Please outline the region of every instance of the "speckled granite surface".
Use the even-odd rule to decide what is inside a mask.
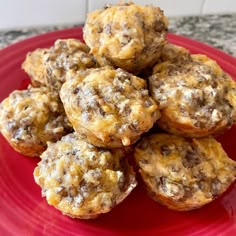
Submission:
[[[170,32],[192,38],[205,43],[222,50],[231,55],[236,57],[236,14],[229,15],[209,15],[203,16],[183,17],[169,18],[170,22],[169,29]],[[0,31],[0,48],[6,47],[8,45],[21,40],[35,35],[44,33],[60,29],[73,27],[77,25],[69,25],[65,26],[44,27],[20,29]]]
[[[191,17],[171,18],[170,21],[170,28],[169,26],[170,31],[187,37],[192,38],[197,40],[208,44],[214,47],[224,51],[232,56],[236,57],[236,13],[231,15],[210,15],[195,17]]]

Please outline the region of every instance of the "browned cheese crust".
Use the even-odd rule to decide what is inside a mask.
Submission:
[[[217,134],[232,126],[236,119],[236,82],[227,74],[222,70],[216,62],[203,55],[192,55],[190,58],[183,61],[167,61],[156,65],[153,70],[153,76],[149,77],[149,86],[152,96],[159,106],[161,113],[161,119],[158,120],[158,124],[161,128],[170,133],[182,135],[188,137],[201,137],[213,134]]]
[[[58,40],[55,42],[53,47],[51,47],[48,53],[44,55],[43,61],[47,72],[47,82],[49,87],[59,90],[61,86],[65,81],[66,77],[66,73],[71,70],[74,71],[83,70],[88,68],[95,67],[95,62],[93,58],[89,53],[89,48],[85,44],[78,40],[74,39],[67,39],[63,40]]]
[[[175,45],[171,43],[166,43],[163,47],[161,51],[160,59],[159,60],[159,64],[160,62],[171,61],[175,62],[177,61],[179,63],[184,63],[184,61],[189,59],[191,55],[189,51],[185,48],[180,46]]]
[[[65,114],[63,106],[58,95],[54,92],[50,92],[48,88],[44,87],[37,88],[29,87],[28,89],[20,91],[17,90],[13,92],[4,100],[2,102],[0,106],[0,131],[12,147],[17,151],[27,156],[38,156],[46,149],[47,141],[55,141],[60,139],[64,135],[71,131],[72,128]]]
[[[43,85],[48,87],[52,90],[60,91],[61,85],[66,81],[66,72],[74,72],[97,66],[93,57],[94,56],[89,55],[89,48],[85,44],[80,41],[76,39],[59,39],[55,41],[53,46],[48,49],[37,49],[32,52],[27,54],[26,60],[24,62],[22,66],[24,70],[28,73],[32,80],[32,84],[35,86]]]
[[[40,49],[40,48],[28,53],[25,60],[22,65],[22,69],[28,74],[31,80],[32,85],[35,87],[46,86],[46,72],[45,67],[43,63],[43,56],[46,52],[47,54],[48,49]]]
[[[220,143],[211,137],[198,139],[189,139],[178,136],[167,134],[155,134],[145,138],[139,143],[135,149],[135,158],[140,169],[140,172],[146,188],[151,197],[155,200],[171,209],[182,211],[198,208],[212,201],[226,191],[236,178],[236,162],[230,159],[224,151]]]
[[[91,48],[91,52],[101,65],[110,65],[124,69],[135,74],[136,74],[148,66],[153,66],[160,56],[161,49],[166,42],[165,36],[167,31],[168,24],[167,19],[164,15],[162,10],[158,7],[148,6],[139,6],[132,3],[125,3],[115,6],[107,6],[100,10],[97,10],[88,14],[84,28],[84,38],[87,45]]]
[[[141,134],[148,131],[153,125],[159,117],[159,112],[156,104],[149,95],[146,86],[146,81],[120,69],[115,70],[108,67],[91,69],[81,73],[72,79],[68,80],[62,87],[60,93],[61,99],[68,117],[75,131],[82,135],[84,139],[96,146],[111,148],[126,146],[130,145],[139,139]]]
[[[42,154],[41,159],[34,171],[34,177],[36,182],[42,189],[42,195],[46,197],[48,203],[61,211],[62,213],[74,218],[89,219],[94,218],[103,213],[109,212],[115,206],[126,198],[136,185],[135,176],[131,166],[128,163],[125,157],[126,153],[120,149],[109,150],[98,148],[82,140],[75,133],[65,136],[56,143],[50,143],[46,151]]]

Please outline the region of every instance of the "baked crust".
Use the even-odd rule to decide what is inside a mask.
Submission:
[[[47,141],[56,141],[69,132],[71,132],[72,128],[65,114],[63,106],[57,93],[51,92],[46,87],[34,88],[29,86],[27,90],[17,90],[11,93],[7,98],[3,100],[0,106],[0,129],[2,134],[13,148],[17,151],[27,156],[38,156],[46,149]]]
[[[122,3],[119,5],[114,6],[108,5],[103,9],[97,10],[88,14],[84,28],[84,39],[86,43],[91,49],[91,53],[93,54],[100,65],[109,65],[121,68],[137,75],[140,71],[148,66],[153,66],[160,56],[161,49],[166,42],[165,36],[167,31],[168,24],[167,19],[164,15],[162,10],[158,7],[154,7],[149,5],[145,6],[139,6],[132,3]]]
[[[92,69],[79,73],[73,78],[67,81],[62,87],[60,92],[60,96],[69,119],[75,131],[81,135],[86,140],[96,146],[113,148],[131,145],[140,138],[140,135],[149,130],[160,116],[157,106],[153,99],[149,96],[145,81],[121,69],[114,69],[107,66],[102,68]]]
[[[126,198],[136,185],[135,175],[131,167],[128,163],[125,157],[127,154],[124,150],[118,149],[109,150],[98,148],[88,143],[81,139],[74,133],[65,136],[56,143],[49,143],[46,151],[41,155],[41,159],[34,171],[34,177],[36,182],[42,189],[42,195],[46,197],[47,202],[61,211],[62,213],[74,218],[87,219],[95,218],[100,214],[108,212],[114,207]]]
[[[74,72],[80,70],[86,70],[84,69],[95,67],[96,65],[94,58],[89,53],[89,49],[87,45],[78,40],[74,39],[60,39],[55,42],[53,47],[51,47],[49,51],[44,55],[43,59],[45,68],[47,72],[47,86],[53,89],[60,90],[61,86],[66,80],[66,74],[69,70]]]
[[[46,71],[43,62],[43,56],[49,49],[44,48],[44,49],[39,48],[31,52],[27,53],[26,57],[23,63],[22,64],[22,68],[29,76],[31,80],[32,85],[35,87],[46,86],[47,77],[46,75]]]
[[[158,61],[159,63],[167,61],[171,61],[181,63],[183,62],[184,64],[184,61],[189,59],[191,55],[189,51],[186,48],[167,42],[163,47],[161,51],[161,53],[159,61]]]
[[[168,207],[168,208],[180,211],[185,211],[199,208],[215,199],[228,189],[235,179],[236,175],[236,162],[230,159],[224,151],[220,143],[211,137],[196,139],[185,138],[169,134],[160,133],[149,136],[142,139],[137,146],[134,153],[137,164],[145,186],[151,198]]]
[[[25,71],[31,78],[33,86],[46,86],[53,90],[59,91],[62,85],[66,81],[66,72],[74,73],[79,70],[83,70],[89,68],[96,67],[96,63],[92,55],[89,54],[89,49],[87,45],[76,39],[59,39],[55,41],[53,46],[47,49],[36,49],[35,51],[28,53],[25,60],[22,65],[22,67]]]
[[[170,133],[181,135],[188,137],[201,137],[209,135],[216,135],[231,127],[236,120],[236,83],[229,75],[224,72],[216,62],[203,55],[195,54],[183,61],[167,61],[156,65],[153,70],[154,75],[149,77],[149,86],[152,97],[160,107],[161,117],[158,121],[158,125],[164,130]]]

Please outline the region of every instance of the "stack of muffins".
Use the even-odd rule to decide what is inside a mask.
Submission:
[[[220,68],[216,62],[204,55],[193,55],[186,49],[169,43],[166,38],[168,27],[168,21],[160,8],[152,6],[139,6],[132,3],[123,3],[113,6],[107,5],[102,9],[88,14],[83,31],[85,44],[77,39],[58,39],[51,48],[41,48],[28,53],[22,67],[30,77],[32,82],[26,90],[14,91],[0,105],[0,130],[11,146],[17,151],[27,156],[40,156],[41,160],[34,172],[35,181],[42,189],[42,195],[46,197],[48,203],[73,218],[90,219],[107,212],[127,197],[137,184],[135,173],[127,157],[134,156],[143,184],[152,198],[171,209],[183,211],[198,208],[210,202],[221,195],[234,182],[236,175],[236,162],[229,158],[220,144],[212,137],[224,132],[236,122],[236,82]]]

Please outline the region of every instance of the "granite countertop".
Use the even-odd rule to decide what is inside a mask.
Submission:
[[[208,44],[214,47],[224,51],[232,56],[236,57],[236,14],[229,14],[227,15],[211,15],[201,16],[179,17],[175,17],[169,18],[170,23],[169,26],[169,31],[176,34],[185,36]],[[10,44],[38,34],[46,33],[47,32],[62,29],[69,28],[77,26],[75,23],[74,25],[58,26],[43,27],[27,28],[21,28],[12,30],[8,30],[0,31],[0,48],[3,48]]]

